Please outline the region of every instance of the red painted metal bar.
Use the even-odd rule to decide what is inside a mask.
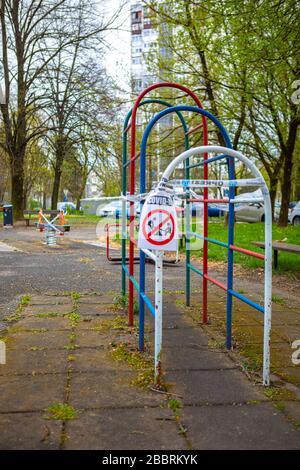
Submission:
[[[164,82],[151,85],[140,93],[136,100],[132,110],[131,123],[130,157],[129,184],[130,195],[134,195],[135,189],[135,165],[136,145],[136,115],[139,104],[145,95],[155,89],[160,88],[173,88],[181,90],[190,96],[194,101],[198,107],[203,108],[202,104],[197,95],[186,87],[182,85],[170,82]],[[133,226],[134,214],[134,202],[130,201],[130,232],[129,255],[129,274],[132,278],[134,274],[134,230]],[[129,276],[129,290],[128,313],[128,322],[131,327],[133,324],[133,311],[134,289],[133,283]],[[203,283],[205,294],[203,291],[203,299],[205,299],[203,311],[203,321],[207,323],[207,286],[206,279],[203,278]],[[208,132],[206,118],[202,115],[203,137],[203,144],[208,145]],[[207,233],[208,221],[208,208],[206,203],[204,203],[204,229]],[[203,258],[207,273],[207,243],[203,248]],[[204,165],[204,178],[208,180],[208,170],[207,165]],[[204,190],[204,197],[207,198],[207,187]],[[207,160],[207,154],[204,154],[204,160]]]
[[[114,259],[110,256],[109,243],[110,242],[109,233],[110,227],[114,226],[115,227],[121,227],[121,224],[117,223],[113,224],[106,224],[105,227],[105,231],[107,232],[106,241],[106,255],[108,260],[110,261],[114,261]]]
[[[207,280],[208,280],[219,287],[225,291],[227,291],[227,287],[225,285],[218,281],[206,274],[207,275],[204,275]]]
[[[126,128],[125,128],[123,132],[125,133],[129,132],[127,131],[131,128],[131,124],[130,122]]]
[[[114,224],[106,224],[104,228],[107,234],[106,237],[106,254],[108,261],[113,262],[117,262],[122,260],[122,258],[120,257],[112,257],[110,254],[110,247],[109,249],[110,242],[110,238],[109,231],[111,227],[122,227],[122,224],[116,223]],[[139,257],[134,257],[134,261],[138,261],[139,259]],[[137,241],[135,240],[133,241],[134,245],[137,245]],[[127,224],[127,228],[129,225],[130,224]]]
[[[203,124],[202,123],[198,125],[191,129],[188,132],[184,133],[188,136],[193,133],[202,128],[203,128]]]
[[[230,245],[229,248],[234,251],[240,252],[244,254],[246,254],[253,257],[263,260],[265,260],[265,255],[264,255],[260,253],[255,252],[251,250],[246,249],[238,247],[234,245]]]
[[[213,199],[215,198],[210,199],[206,199],[202,198],[202,199],[191,198],[186,200],[189,202],[196,202],[205,203],[203,202],[210,203],[229,203],[229,200],[225,199]]]

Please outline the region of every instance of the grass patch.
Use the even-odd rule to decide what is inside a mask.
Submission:
[[[283,305],[285,304],[285,300],[282,298],[276,295],[272,295],[272,302],[277,303],[275,304]]]
[[[26,330],[32,333],[43,333],[48,331],[48,329],[46,328],[34,328],[36,329],[32,329]]]
[[[220,341],[213,339],[209,339],[208,342],[208,347],[214,349],[222,349],[226,348],[226,344],[225,340]]]
[[[139,374],[130,383],[140,388],[147,388],[152,385],[154,381],[153,358],[148,354],[134,350],[130,349],[130,347],[124,343],[119,344],[114,346],[110,356],[117,361],[121,361],[126,363],[135,370],[139,371]]]
[[[264,394],[269,398],[274,401],[278,401],[291,400],[296,400],[297,398],[295,394],[292,391],[285,388],[270,387],[265,389],[264,390]]]
[[[111,320],[109,319],[101,321],[100,325],[95,327],[92,327],[91,330],[98,331],[119,330],[128,333],[132,331],[132,326],[131,328],[128,324],[128,320],[126,316],[124,316],[118,315]]]
[[[261,253],[264,251],[250,244],[253,241],[264,241],[264,223],[235,223],[235,245]],[[280,227],[273,223],[273,241],[278,240],[286,239],[286,243],[299,244],[300,234],[300,226],[294,226],[290,225],[286,227]],[[280,252],[279,260],[277,272],[296,272],[300,273],[300,257],[292,253]],[[221,222],[212,222],[209,226],[209,237],[225,242],[227,242],[228,232],[228,228]],[[227,262],[227,250],[211,243],[208,243],[208,255],[210,260]],[[263,262],[255,258],[236,252],[234,256],[235,262],[250,268],[263,267]],[[191,251],[191,255],[200,258],[202,255],[202,250]]]
[[[81,294],[78,292],[71,292],[71,294],[70,295],[73,301],[79,300],[81,298]]]
[[[79,260],[80,263],[87,264],[91,263],[93,260],[93,259],[86,257],[81,257],[83,258],[79,258],[78,262]]]
[[[8,322],[19,321],[22,317],[22,315],[21,315],[25,307],[29,305],[31,300],[31,296],[29,295],[23,295],[20,299],[17,306],[15,313],[7,316],[3,318],[3,321]]]
[[[23,316],[18,313],[14,313],[14,314],[9,315],[3,318],[3,321],[8,322],[19,321],[22,317]]]
[[[115,296],[113,300],[114,302],[114,307],[118,309],[127,309],[128,307],[128,296],[127,294],[125,295],[119,295]],[[133,308],[133,312],[136,316],[138,314],[139,310],[138,300],[135,298],[134,297]]]
[[[71,313],[64,314],[63,316],[68,318],[71,322],[72,326],[76,326],[77,324],[81,319],[81,315],[75,312],[71,312]]]
[[[71,420],[78,418],[78,413],[80,412],[70,405],[66,403],[62,403],[56,402],[49,406],[45,411],[49,413],[49,415],[45,418],[47,419],[64,421]]]
[[[175,417],[175,418],[179,418],[182,407],[183,406],[181,401],[177,399],[171,398],[173,399],[169,399],[167,404],[168,408],[172,411]]]
[[[31,296],[29,295],[23,295],[20,300],[19,303],[19,307],[24,307],[30,304],[31,298]]]
[[[35,316],[39,318],[54,318],[59,316],[60,314],[56,312],[50,312],[48,313],[44,313],[36,314]]]
[[[113,347],[111,354],[112,358],[117,361],[121,361],[125,362],[130,365],[133,369],[138,370],[146,370],[152,367],[152,359],[144,353],[136,350],[131,350],[125,343],[121,343]]]

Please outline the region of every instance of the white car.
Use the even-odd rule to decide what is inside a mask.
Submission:
[[[57,210],[64,210],[65,212],[69,210],[76,210],[76,205],[72,202],[68,202],[68,201],[66,202],[58,202],[57,205]]]
[[[295,206],[289,211],[288,219],[291,224],[296,225],[300,225],[300,202],[299,200]]]
[[[238,210],[235,211],[235,217],[237,221],[250,222],[262,222],[265,220],[264,207],[263,203],[257,202],[252,202],[254,203],[250,203],[243,205],[243,207]]]

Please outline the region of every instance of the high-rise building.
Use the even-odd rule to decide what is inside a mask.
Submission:
[[[131,6],[131,71],[132,93],[138,93],[147,86],[156,81],[156,77],[149,70],[146,63],[146,56],[158,38],[158,31],[151,21],[148,9],[141,2],[133,0]]]

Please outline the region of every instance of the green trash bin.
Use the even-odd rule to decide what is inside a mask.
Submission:
[[[8,227],[12,227],[13,225],[13,206],[8,204],[4,205],[3,206],[3,226]]]

